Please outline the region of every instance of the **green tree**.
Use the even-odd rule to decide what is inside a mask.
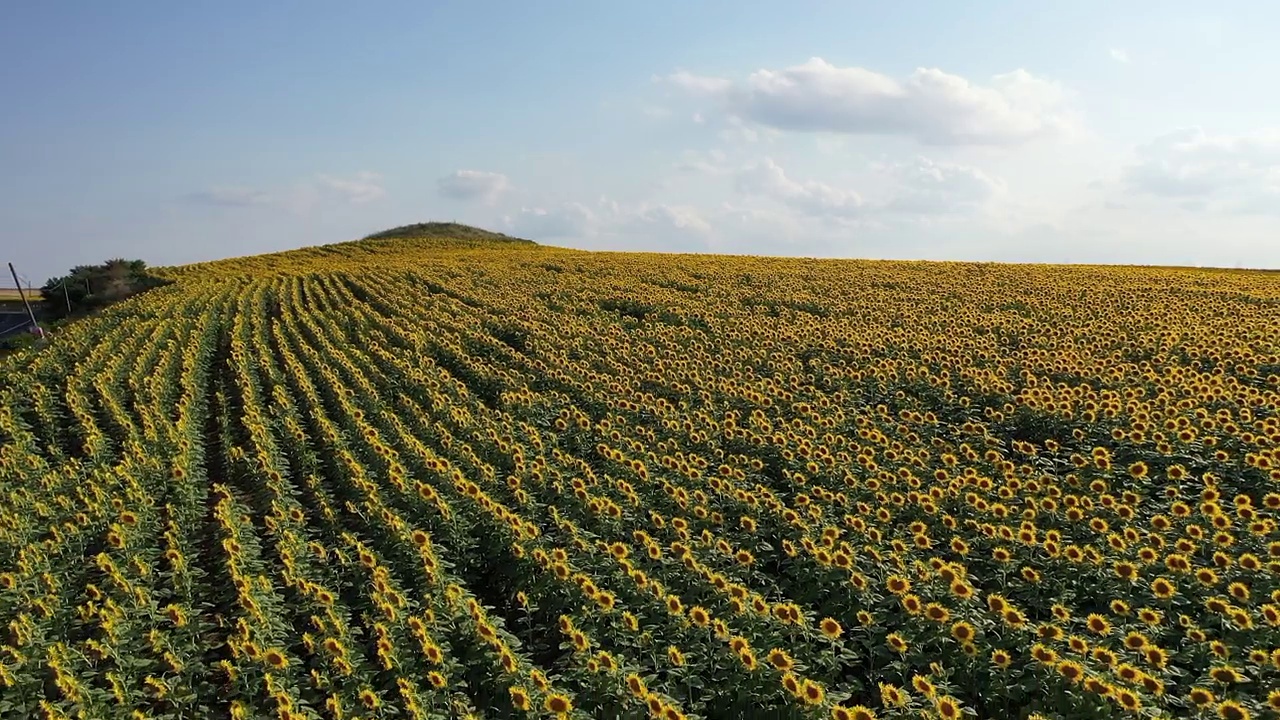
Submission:
[[[51,278],[40,288],[45,307],[45,316],[54,319],[85,314],[127,298],[163,283],[161,279],[149,274],[145,261],[113,258],[99,265],[82,265],[74,267],[65,275]]]

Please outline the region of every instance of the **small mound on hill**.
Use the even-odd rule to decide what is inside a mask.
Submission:
[[[536,244],[532,241],[453,222],[427,222],[400,226],[366,236],[363,240],[372,240],[406,238],[434,238],[498,241],[526,244]]]

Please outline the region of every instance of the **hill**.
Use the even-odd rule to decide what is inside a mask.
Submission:
[[[87,717],[310,717],[787,718],[1020,717],[1109,718],[1136,706],[1178,717],[1210,687],[1219,706],[1264,716],[1262,688],[1275,686],[1280,560],[1280,287],[1267,274],[1176,269],[841,261],[581,252],[495,238],[451,225],[360,241],[160,270],[170,282],[67,327],[44,348],[0,360],[0,621],[8,630],[0,656],[0,715],[83,714]]]
[[[368,235],[364,239],[369,240],[400,238],[446,238],[450,239],[533,244],[531,240],[517,238],[471,226],[456,223],[428,222],[400,226]]]

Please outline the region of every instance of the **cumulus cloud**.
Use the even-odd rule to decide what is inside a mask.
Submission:
[[[872,167],[874,184],[882,197],[871,202],[853,189],[839,187],[815,180],[801,181],[793,178],[770,157],[742,168],[734,177],[734,188],[742,196],[773,199],[802,216],[843,220],[871,220],[895,218],[930,218],[971,213],[1006,195],[1004,182],[975,167],[934,161],[922,156],[908,162],[876,165]]]
[[[477,200],[490,204],[496,202],[509,188],[508,177],[501,173],[473,170],[458,170],[451,174],[439,179],[437,183],[438,193],[447,198],[465,201],[473,201]]]
[[[649,202],[625,204],[603,197],[591,205],[575,202],[568,202],[539,207],[523,207],[517,212],[503,218],[503,225],[515,235],[535,240],[566,243],[572,246],[589,248],[676,251],[707,248],[714,226],[701,211],[691,206]]]
[[[864,203],[860,195],[852,191],[834,187],[818,181],[799,182],[787,176],[786,171],[769,157],[761,161],[743,168],[735,177],[735,189],[742,194],[771,198],[800,212],[814,216],[851,217],[857,214]]]
[[[541,207],[523,207],[515,215],[504,217],[504,223],[517,236],[535,240],[543,240],[573,238],[589,234],[596,220],[596,215],[591,209],[580,203],[570,202],[547,208]]]
[[[644,204],[619,215],[618,231],[625,232],[652,233],[703,238],[711,234],[712,226],[697,209],[686,205]]]
[[[1247,213],[1263,212],[1276,213],[1280,205],[1280,128],[1241,135],[1210,135],[1200,128],[1194,127],[1171,132],[1135,149],[1133,161],[1122,170],[1120,185],[1131,194],[1157,197],[1176,201],[1187,210],[1214,209]]]
[[[887,212],[926,215],[965,213],[977,210],[1006,193],[1005,183],[975,167],[934,161],[924,157],[917,157],[912,162],[881,166],[881,173],[896,180],[896,194],[881,208]]]
[[[838,67],[816,56],[801,65],[780,69],[760,69],[741,81],[695,75],[684,70],[665,77],[666,83],[698,98],[711,100],[730,117],[785,131],[909,136],[927,145],[1008,145],[1074,131],[1079,123],[1068,106],[1066,91],[1056,82],[1041,78],[1021,69],[993,77],[984,86],[937,69],[921,68],[902,80],[859,67]]]

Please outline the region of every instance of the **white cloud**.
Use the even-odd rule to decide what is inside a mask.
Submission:
[[[733,85],[732,81],[727,79],[694,75],[686,71],[678,71],[663,78],[655,77],[655,80],[664,81],[673,85],[683,90],[698,94],[714,95],[729,91]]]
[[[956,164],[936,162],[924,157],[918,157],[911,162],[883,166],[880,172],[896,180],[896,194],[881,208],[886,212],[925,215],[968,213],[982,209],[991,202],[1004,196],[1007,190],[1004,182],[987,174],[979,168]]]
[[[596,219],[595,214],[587,206],[574,202],[570,202],[548,208],[538,207],[523,207],[513,216],[505,216],[504,223],[516,236],[534,240],[547,240],[580,237],[591,233]]]
[[[849,218],[857,215],[864,203],[860,195],[852,191],[834,187],[817,181],[799,182],[788,177],[783,169],[770,158],[744,168],[735,176],[735,189],[744,195],[771,198],[805,215]]]
[[[713,227],[702,211],[688,205],[647,202],[624,204],[602,196],[591,206],[577,202],[568,202],[540,207],[523,207],[518,212],[502,217],[502,223],[512,234],[538,241],[545,241],[590,249],[614,249],[680,251],[699,251],[708,249]]]
[[[478,200],[493,205],[510,186],[507,176],[501,173],[473,170],[459,170],[438,180],[437,185],[438,192],[444,197],[457,200],[470,201]]]
[[[369,171],[361,171],[348,178],[324,174],[294,183],[291,187],[266,190],[244,186],[221,186],[188,195],[189,200],[204,204],[228,207],[264,207],[280,209],[299,214],[307,214],[319,207],[364,204],[380,199],[386,194],[379,174]]]
[[[861,67],[837,67],[816,56],[803,64],[779,70],[761,69],[741,81],[695,75],[682,71],[665,77],[667,83],[697,97],[714,100],[727,116],[786,131],[908,136],[928,145],[1011,145],[1042,137],[1075,133],[1080,122],[1068,106],[1068,93],[1055,82],[1035,76],[1021,69],[991,78],[985,87],[937,69],[920,68],[901,81]]]
[[[908,162],[872,164],[869,185],[878,191],[879,198],[870,201],[853,189],[839,187],[815,180],[800,181],[792,178],[771,157],[745,167],[735,174],[735,190],[744,197],[767,198],[780,203],[799,215],[816,218],[878,222],[892,220],[930,220],[952,215],[964,215],[988,209],[995,201],[1003,199],[1007,193],[1005,183],[975,167],[934,161],[922,156]]]
[[[317,183],[324,190],[355,204],[367,203],[380,198],[386,194],[381,182],[380,174],[368,171],[357,172],[353,178],[347,179],[325,175],[319,177]]]
[[[1114,60],[1121,63],[1129,63],[1131,60],[1127,51],[1119,48],[1111,48],[1109,51],[1109,56]]]
[[[1280,129],[1270,129],[1242,135],[1209,135],[1202,128],[1194,127],[1171,132],[1135,149],[1133,162],[1123,169],[1120,179],[1121,187],[1132,195],[1143,195],[1177,201],[1186,210],[1216,210],[1245,213],[1275,213],[1280,211]]]
[[[621,215],[617,230],[624,232],[657,233],[703,238],[711,234],[712,227],[699,211],[688,205],[645,204]]]

